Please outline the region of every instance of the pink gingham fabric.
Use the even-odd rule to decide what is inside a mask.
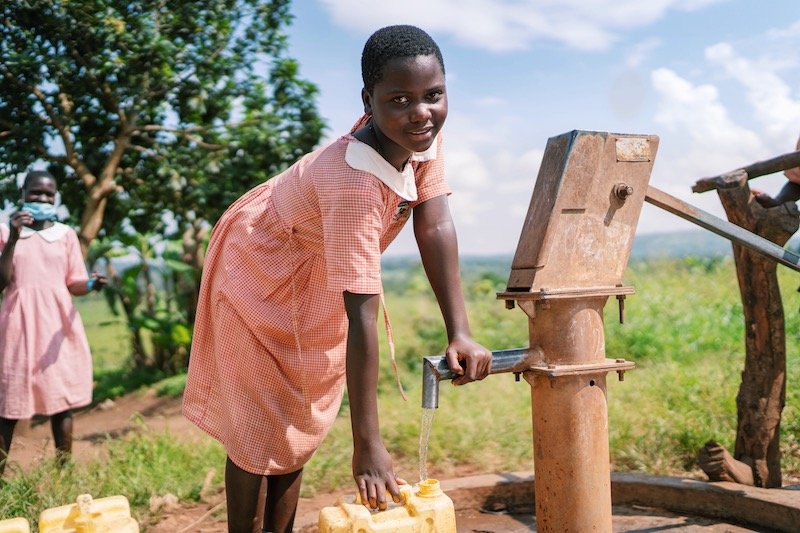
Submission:
[[[316,450],[337,415],[344,387],[347,322],[343,302],[343,291],[366,294],[381,294],[380,256],[405,224],[414,205],[448,192],[439,138],[436,159],[414,163],[417,201],[406,202],[371,173],[351,168],[345,161],[347,145],[360,142],[349,134],[303,157],[285,172],[246,193],[227,210],[213,230],[205,262],[183,408],[186,417],[224,445],[232,461],[244,470],[262,475],[288,473],[301,468]],[[352,131],[366,123],[363,116]]]
[[[0,416],[9,419],[27,419],[36,414],[48,416],[92,403],[92,363],[89,345],[80,316],[67,285],[87,281],[88,277],[77,235],[72,228],[57,224],[41,232],[26,230],[16,244],[13,259],[13,274],[11,282],[4,290],[0,316]],[[0,251],[4,248],[9,236],[9,226],[0,225]]]

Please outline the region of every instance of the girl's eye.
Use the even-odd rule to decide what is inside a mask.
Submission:
[[[429,93],[428,98],[428,99],[432,101],[436,101],[440,99],[443,96],[444,92],[442,91],[436,91]]]
[[[405,96],[398,96],[393,99],[394,102],[400,104],[404,104],[408,103],[408,98]]]

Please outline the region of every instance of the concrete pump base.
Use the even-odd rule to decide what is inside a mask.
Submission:
[[[769,531],[800,532],[800,486],[766,489],[724,482],[711,483],[693,479],[628,473],[611,473],[614,531],[652,531],[687,528],[693,531],[724,532]],[[441,487],[455,504],[458,532],[482,531],[487,532],[535,531],[534,504],[534,478],[532,472],[511,472],[441,480]],[[294,531],[309,533],[315,532],[319,509],[298,517]],[[668,514],[673,520],[667,524],[661,514]]]

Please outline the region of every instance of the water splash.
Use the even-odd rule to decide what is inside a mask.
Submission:
[[[420,482],[424,482],[428,479],[427,470],[427,458],[428,446],[432,424],[436,410],[435,408],[423,408],[422,410],[419,455],[419,468]]]

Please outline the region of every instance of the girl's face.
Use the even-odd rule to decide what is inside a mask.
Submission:
[[[46,176],[32,178],[23,190],[23,201],[31,203],[36,202],[54,204],[57,190],[55,181],[51,178]]]
[[[421,55],[412,57],[393,59],[385,64],[381,80],[375,85],[371,94],[365,90],[361,92],[366,112],[372,114],[374,125],[383,134],[381,140],[384,157],[399,169],[413,152],[422,152],[430,147],[444,124],[448,110],[444,73],[435,55]]]

